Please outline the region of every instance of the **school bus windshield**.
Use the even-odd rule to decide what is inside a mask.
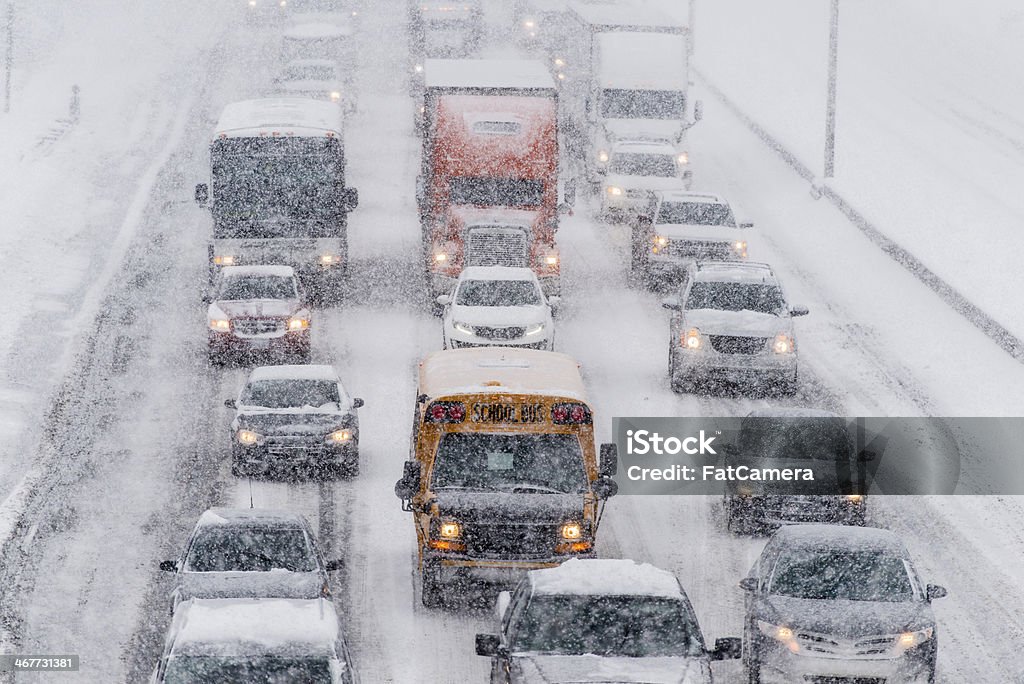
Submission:
[[[507,491],[521,493],[579,493],[587,490],[588,482],[579,438],[572,434],[508,434],[446,433],[441,438],[434,462],[432,482],[434,491],[451,488]]]

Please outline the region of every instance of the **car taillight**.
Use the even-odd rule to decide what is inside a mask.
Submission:
[[[425,414],[425,422],[442,423],[455,423],[462,422],[465,417],[465,405],[461,402],[446,402],[441,401],[431,403],[427,408]]]
[[[592,421],[592,416],[588,407],[584,404],[572,403],[562,403],[553,405],[551,414],[553,423],[558,424],[590,424]]]

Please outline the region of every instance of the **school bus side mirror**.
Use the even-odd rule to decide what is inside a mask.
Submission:
[[[599,471],[601,476],[606,477],[612,477],[616,475],[618,467],[617,450],[617,445],[613,443],[605,443],[600,445],[600,456]]]
[[[421,474],[421,463],[415,460],[405,461],[403,476],[395,485],[395,493],[397,497],[404,501],[411,499],[420,488]]]

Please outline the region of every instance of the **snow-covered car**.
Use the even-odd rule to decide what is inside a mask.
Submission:
[[[203,684],[237,682],[268,684],[274,682],[322,682],[326,684],[358,684],[359,680],[344,634],[341,620],[332,602],[326,599],[251,598],[247,599],[193,599],[183,603],[176,612],[168,630],[163,651],[150,679],[150,684]]]
[[[554,350],[554,327],[552,309],[558,305],[558,297],[546,297],[534,272],[528,268],[485,266],[464,268],[451,294],[437,297],[437,304],[442,308],[444,348],[449,349],[486,346],[502,346],[548,350]]]
[[[254,368],[237,398],[224,401],[227,407],[235,409],[235,416],[231,423],[232,471],[236,476],[269,473],[273,471],[307,469],[317,475],[326,477],[338,474],[355,475],[359,469],[359,426],[357,409],[363,406],[363,400],[349,396],[336,371],[328,365],[281,365]]]
[[[812,483],[801,483],[800,494],[782,494],[773,492],[778,483],[727,481],[723,503],[728,529],[735,531],[752,531],[775,528],[782,524],[808,522],[864,525],[867,505],[866,484],[859,467],[876,456],[866,449],[856,453],[853,437],[846,419],[828,411],[806,408],[770,408],[751,412],[742,420],[736,443],[723,445],[726,466],[798,468],[814,460],[816,480]],[[822,467],[823,462],[833,462],[836,467],[832,469]]]
[[[274,83],[276,89],[281,96],[306,98],[334,102],[350,111],[353,104],[343,76],[336,62],[330,59],[318,59],[308,58],[293,60],[285,64]]]
[[[666,191],[654,193],[653,205],[649,212],[641,215],[632,224],[630,269],[637,277],[672,276],[694,260],[742,260],[747,258],[749,232],[754,223],[738,220],[729,202],[719,195],[705,192]]]
[[[934,682],[937,650],[937,627],[930,601],[947,595],[943,587],[922,583],[904,544],[894,533],[883,529],[825,525],[790,525],[777,530],[740,586],[745,592],[743,659],[749,681],[764,684],[790,684],[794,682],[881,682],[888,684],[930,684]]]
[[[249,353],[259,353],[288,356],[305,361],[309,359],[311,315],[304,293],[292,266],[226,266],[221,268],[214,284],[207,313],[208,327],[208,352],[211,363],[221,364],[232,358]]]
[[[201,515],[188,540],[180,558],[160,562],[161,570],[175,573],[175,586],[171,594],[171,613],[179,604],[192,598],[315,598],[331,596],[328,573],[341,568],[341,561],[324,561],[310,525],[302,515],[282,510],[239,508],[212,508]]]
[[[754,262],[697,262],[689,265],[683,273],[677,296],[662,300],[663,307],[672,311],[669,330],[668,369],[671,387],[676,392],[695,391],[701,382],[719,380],[733,381],[744,380],[781,394],[792,394],[797,390],[798,354],[792,318],[808,314],[808,308],[790,305],[779,279],[768,264]]]
[[[513,592],[500,592],[496,606],[501,633],[476,635],[476,654],[492,658],[491,684],[541,684],[551,682],[622,682],[711,684],[710,661],[740,658],[740,638],[730,637],[717,639],[714,650],[707,650],[697,617],[683,588],[673,574],[645,563],[612,559],[572,559],[555,568],[530,571]]]
[[[624,220],[648,210],[658,191],[684,191],[688,189],[691,175],[688,165],[688,154],[678,153],[673,145],[667,142],[638,140],[620,140],[612,144],[609,150],[600,150],[598,162],[606,172],[600,188],[601,214],[605,220]]]

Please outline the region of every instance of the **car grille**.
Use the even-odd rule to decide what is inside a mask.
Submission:
[[[464,342],[456,340],[450,340],[451,348],[457,349],[462,348],[475,348],[501,346],[498,344],[491,344]],[[547,350],[548,346],[547,340],[535,343],[527,344],[518,344],[512,346],[517,349],[528,349]]]
[[[527,236],[523,230],[512,228],[492,228],[482,229],[470,229],[466,249],[465,262],[466,266],[491,266],[524,267],[528,266]]]
[[[278,318],[238,318],[232,320],[233,329],[236,334],[243,335],[254,335],[283,332],[285,328],[285,323],[284,319]]]
[[[468,555],[476,557],[510,559],[541,558],[553,556],[558,527],[550,525],[523,525],[476,525],[468,526],[464,533]]]
[[[494,340],[509,340],[521,338],[525,333],[525,327],[500,327],[474,326],[474,332],[477,336]]]
[[[875,635],[852,640],[844,639],[822,634],[798,631],[794,636],[804,653],[858,659],[871,659],[888,656],[892,651],[897,637],[893,635]]]
[[[733,249],[730,242],[711,240],[706,241],[669,239],[667,250],[669,256],[709,260],[727,260],[736,259],[737,255]]]
[[[328,448],[325,444],[323,436],[274,436],[267,438],[265,444],[268,455],[284,458],[314,455],[327,452]]]
[[[716,352],[726,354],[746,354],[750,355],[759,353],[764,350],[767,344],[768,338],[739,336],[709,335],[710,341],[712,347]]]
[[[804,680],[806,684],[886,684],[886,678],[868,677],[853,677],[831,676],[817,676],[805,675]]]

